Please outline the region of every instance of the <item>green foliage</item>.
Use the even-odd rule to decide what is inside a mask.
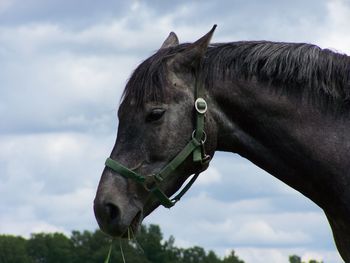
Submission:
[[[320,261],[320,262],[316,260],[309,260],[309,262],[302,262],[301,257],[300,257],[296,255],[292,255],[290,256],[289,257],[289,262],[292,263],[323,263],[323,261]]]
[[[24,238],[20,237],[16,237],[7,235],[0,235],[0,263],[33,263],[32,259],[28,256],[26,249],[26,242],[27,242]]]
[[[34,263],[58,263],[65,262],[69,263],[72,262],[72,244],[71,240],[64,235],[59,233],[49,234],[39,233],[37,234],[33,234],[27,243],[27,252],[28,256],[32,259]]]
[[[243,263],[245,262],[241,260],[235,255],[235,251],[233,249],[230,254],[226,257],[224,259],[222,262],[225,263]]]
[[[92,233],[88,231],[81,232],[77,231],[73,231],[70,238],[58,233],[49,234],[45,233],[40,233],[34,234],[27,240],[21,237],[5,236],[0,236],[0,263],[102,263],[105,259],[112,241],[110,237],[98,230]],[[206,252],[203,248],[196,246],[187,249],[175,247],[175,238],[171,235],[168,240],[163,241],[163,235],[158,225],[150,225],[148,226],[142,226],[140,232],[134,240],[132,232],[131,235],[131,240],[121,239],[113,240],[113,247],[110,262],[117,263],[123,263],[121,250],[122,250],[127,263],[229,263],[243,263],[243,261],[231,261],[232,256],[226,257],[222,260],[212,251]]]
[[[81,232],[77,231],[73,231],[70,237],[64,235],[59,233],[40,233],[34,234],[28,239],[6,235],[0,235],[0,263],[103,263],[107,255],[112,241],[110,237],[98,230],[94,232],[85,231]],[[244,263],[244,261],[238,258],[233,249],[229,255],[223,258],[219,258],[213,251],[206,252],[202,247],[196,246],[188,248],[179,248],[175,246],[175,238],[171,235],[168,240],[164,240],[161,230],[158,225],[151,225],[147,226],[142,226],[140,232],[135,239],[130,232],[131,240],[123,239],[113,240],[113,246],[110,263],[123,263],[122,254],[122,250],[127,263]],[[289,257],[289,263],[304,263],[299,256],[294,255]],[[311,259],[308,263],[322,263]]]
[[[296,255],[291,255],[293,256],[289,256],[289,262],[292,263],[302,263],[301,259],[302,258]]]
[[[142,226],[141,229],[140,234],[137,239],[144,252],[144,254],[149,261],[149,262],[156,263],[164,262],[165,254],[165,250],[163,244],[162,246],[162,241],[163,237],[160,229],[159,226],[155,225],[151,225],[148,227]]]

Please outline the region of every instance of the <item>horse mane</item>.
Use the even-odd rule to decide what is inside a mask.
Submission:
[[[285,92],[299,94],[307,93],[314,100],[321,99],[349,102],[350,98],[350,57],[346,55],[337,53],[327,49],[322,49],[315,45],[300,43],[286,43],[262,41],[245,41],[211,45],[213,46],[208,51],[207,64],[205,67],[205,74],[209,83],[215,81],[210,77],[225,79],[229,78],[234,79],[249,79],[256,78],[258,81],[266,83],[273,88],[279,89],[282,85]]]
[[[315,45],[300,43],[289,43],[262,41],[239,41],[241,42],[221,43],[211,44],[208,48],[206,55],[202,62],[201,69],[208,88],[214,87],[214,81],[221,80],[254,79],[267,84],[271,87],[277,89],[283,86],[283,91],[294,94],[306,94],[314,100],[333,104],[350,105],[350,57],[344,54],[337,53],[327,49],[322,49]],[[147,100],[163,101],[170,93],[167,77],[166,62],[168,58],[185,49],[188,44],[181,44],[176,47],[161,49],[138,66],[127,83],[123,96],[123,100],[135,99],[136,104],[140,105]]]

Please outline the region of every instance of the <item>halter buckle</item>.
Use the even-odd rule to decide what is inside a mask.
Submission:
[[[143,183],[143,187],[149,192],[151,192],[158,187],[158,183],[162,182],[163,180],[163,178],[158,174],[153,174],[152,176],[146,177],[146,179]]]
[[[196,139],[196,131],[195,129],[192,133],[192,139],[193,139],[197,140],[200,144],[204,144],[205,143],[207,139],[207,136],[204,130],[203,133],[201,140],[200,138],[200,140]]]

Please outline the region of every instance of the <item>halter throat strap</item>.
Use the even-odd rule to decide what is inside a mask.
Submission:
[[[124,166],[111,158],[107,158],[105,165],[109,168],[126,178],[129,178],[140,184],[148,191],[158,198],[158,199],[163,206],[167,208],[173,207],[189,189],[193,184],[203,170],[207,167],[210,160],[210,156],[206,155],[204,146],[206,139],[206,134],[204,130],[205,114],[207,110],[207,104],[203,97],[205,92],[197,85],[198,81],[196,81],[196,99],[194,105],[196,112],[196,124],[195,129],[192,134],[192,138],[182,150],[159,172],[150,176],[144,176]],[[199,172],[195,173],[191,179],[175,197],[170,198],[161,190],[160,185],[163,181],[176,171],[178,168],[193,152],[193,162],[198,163],[203,167]]]

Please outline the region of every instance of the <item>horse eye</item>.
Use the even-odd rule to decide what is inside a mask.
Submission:
[[[164,115],[165,111],[164,109],[156,108],[158,109],[153,109],[146,117],[146,121],[149,122],[153,122],[158,120]]]

